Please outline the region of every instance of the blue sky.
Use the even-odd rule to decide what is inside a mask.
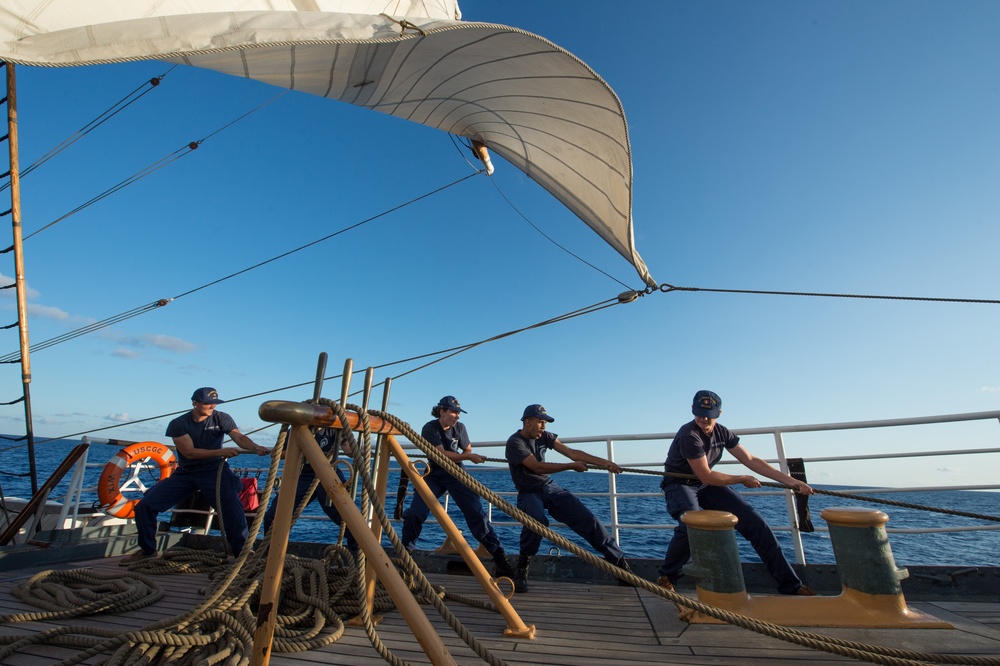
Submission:
[[[655,280],[687,287],[997,299],[1000,201],[1000,5],[988,2],[636,2],[615,14],[600,13],[604,3],[462,2],[465,20],[509,24],[544,36],[582,58],[614,88],[624,104],[633,144],[635,241]],[[216,131],[280,93],[276,88],[198,70],[151,62],[71,69],[18,69],[22,169],[142,82],[168,71],[159,88],[22,181],[24,229],[29,234],[190,141],[208,137],[198,150],[25,242],[32,340],[37,343],[161,298],[177,296],[456,181],[472,171],[447,135],[378,114],[297,93],[285,94],[216,135]],[[472,342],[612,298],[625,288],[552,245],[506,204],[486,176],[480,176],[304,251],[93,334],[32,354],[35,435],[56,437],[186,409],[194,387],[211,384],[229,399],[312,380],[319,351],[330,354],[330,375],[350,356],[360,369]],[[419,427],[441,395],[457,395],[473,440],[503,440],[518,427],[523,406],[540,401],[557,419],[552,429],[563,436],[671,431],[687,420],[692,393],[709,387],[724,398],[723,424],[736,428],[996,410],[1000,384],[997,344],[999,306],[676,292],[660,294],[480,347],[394,382],[389,410]],[[528,219],[562,245],[633,289],[642,285],[632,268],[557,202],[498,158],[494,182]],[[895,450],[999,446],[995,425],[788,439],[789,455],[839,455],[874,447]],[[993,483],[999,468],[993,459],[907,462],[913,484]],[[826,467],[817,482],[879,485],[884,471],[856,466]],[[167,418],[93,434],[128,439],[162,439]],[[261,426],[254,397],[226,405],[244,432]],[[666,443],[617,448],[627,462],[661,461]],[[19,366],[0,366],[0,402],[20,395]],[[19,405],[0,409],[2,431],[20,433],[24,414]],[[311,396],[308,386],[266,398],[298,400]],[[375,381],[409,370],[413,364],[377,371]],[[768,441],[752,440],[756,454],[772,456]],[[5,353],[17,350],[16,332],[7,331]],[[337,398],[340,382],[332,381],[323,395]],[[273,444],[273,428],[255,438]]]

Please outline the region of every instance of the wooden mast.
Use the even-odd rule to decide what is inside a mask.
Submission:
[[[5,63],[7,73],[6,82],[7,112],[11,206],[10,210],[12,226],[17,310],[26,432],[32,490],[33,495],[38,489],[30,395],[30,385],[31,379],[26,292],[25,283],[19,181],[17,118],[15,66],[12,62]]]

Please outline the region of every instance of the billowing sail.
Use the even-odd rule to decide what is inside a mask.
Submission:
[[[632,169],[630,144],[623,109],[614,91],[582,61],[545,39],[511,27],[462,21],[456,0],[5,0],[0,7],[0,60],[39,66],[68,66],[152,59],[188,64],[357,105],[430,126],[485,144],[540,184],[633,264],[646,285],[656,286],[634,245],[632,221]]]

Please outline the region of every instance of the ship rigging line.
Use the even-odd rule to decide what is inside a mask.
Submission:
[[[375,365],[372,369],[382,369],[437,356],[441,357],[395,376],[391,379],[398,379],[465,352],[487,343],[509,337],[513,335],[595,312],[628,302],[616,297],[574,310],[542,321],[488,337],[481,340],[419,355]],[[36,444],[75,438],[80,436],[179,415],[186,413],[188,409],[77,432],[37,441]],[[229,399],[227,403],[256,398],[287,390],[315,385],[315,377],[307,381]],[[0,449],[0,453],[23,447],[24,443]],[[245,433],[250,434],[271,427],[276,424],[269,424],[261,428]],[[341,374],[324,377],[324,381],[339,379]],[[384,380],[372,386],[372,389],[385,384]],[[357,370],[352,374],[359,374],[367,370]],[[359,390],[349,395],[354,396],[362,392]]]
[[[498,184],[497,180],[491,177],[490,182],[501,197],[513,211],[532,227],[538,233],[558,248],[594,270],[602,274],[627,289],[631,289],[628,285],[571,251],[556,241],[544,232],[534,223],[519,209],[514,204],[501,189]],[[449,134],[455,147],[463,158],[471,167],[476,168],[468,158],[467,153],[460,148],[454,135]],[[464,144],[469,151],[474,153],[471,144]]]
[[[1000,304],[1000,300],[939,297],[900,296],[842,293],[803,292],[791,291],[754,290],[683,287],[663,283],[658,288],[660,292],[667,293],[676,291],[726,293],[760,295],[774,295],[816,297],[867,299],[927,302],[966,303],[987,304]],[[648,287],[643,293],[652,293],[656,288]]]
[[[151,174],[188,155],[199,148],[203,143],[217,134],[285,95],[289,91],[285,91],[276,95],[200,139],[191,142],[128,177],[70,211],[33,232],[24,236],[23,240],[27,240],[79,212]],[[0,254],[12,251],[13,245],[0,252]]]
[[[182,293],[172,298],[157,300],[75,330],[30,346],[30,352],[36,352],[104,328],[166,305],[183,297],[215,285],[313,246],[387,215],[461,183],[477,175],[478,173],[473,173],[376,214],[354,224],[268,259]],[[0,357],[0,364],[20,362],[20,350]]]
[[[61,142],[33,163],[24,169],[19,171],[19,176],[22,178],[68,148],[73,144],[147,94],[157,87],[162,81],[178,65],[173,65],[164,73],[146,81],[110,107]],[[0,193],[10,186],[9,182],[0,186]]]

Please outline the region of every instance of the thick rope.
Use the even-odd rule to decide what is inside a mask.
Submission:
[[[973,664],[977,666],[1000,666],[1000,658],[934,654],[894,649],[831,638],[820,634],[795,630],[716,608],[661,587],[623,570],[583,549],[532,518],[478,481],[414,431],[408,424],[389,414],[377,411],[370,411],[397,429],[430,459],[487,501],[528,528],[599,569],[633,585],[642,588],[674,603],[730,624],[791,643],[868,662],[896,666],[914,666],[928,662],[946,664]]]
[[[0,658],[28,645],[42,642],[84,648],[83,652],[62,662],[65,666],[77,664],[99,654],[114,651],[107,664],[151,664],[200,663],[238,666],[248,660],[255,623],[251,608],[263,577],[267,539],[256,554],[246,547],[233,567],[216,566],[205,601],[187,614],[162,620],[127,634],[92,628],[61,627],[27,637],[11,636],[0,638]],[[1000,666],[1000,658],[933,654],[871,646],[787,628],[724,611],[660,587],[607,563],[537,522],[477,481],[402,421],[384,412],[370,411],[392,425],[433,461],[511,517],[597,568],[678,605],[740,627],[795,644],[874,663],[907,666],[919,663],[966,664],[973,666]],[[282,587],[282,602],[274,640],[275,651],[295,651],[330,644],[343,634],[343,623],[334,607],[365,616],[365,625],[375,647],[382,654],[362,596],[363,576],[344,548],[335,546],[328,548],[322,564],[287,555]],[[443,601],[444,590],[431,586],[402,545],[380,501],[375,501],[372,508],[399,557],[403,575],[422,598],[431,602],[468,645],[487,662],[500,666],[504,663],[482,647],[449,612]],[[144,560],[129,569],[164,567],[172,572],[210,568],[223,557],[217,553],[196,556],[185,549],[169,549],[159,560]],[[52,572],[37,576],[42,599],[60,601],[70,594],[57,586],[48,587]],[[370,460],[356,460],[356,471],[370,497],[376,497],[370,473]],[[283,442],[281,437],[274,449],[265,491],[270,499]],[[100,612],[117,612],[91,593],[84,593],[79,608],[102,607]],[[144,595],[121,590],[122,608],[145,606]],[[248,544],[257,537],[266,504],[257,511]],[[348,404],[361,417],[363,436],[371,436],[367,412]],[[346,427],[343,433],[359,457],[365,449],[354,441],[353,433]],[[348,422],[345,410],[336,403],[321,401],[332,407],[342,424]],[[147,590],[152,582],[133,572],[113,578],[136,577]],[[385,651],[384,658],[395,666],[405,663]],[[72,580],[85,575],[77,572],[60,572]],[[25,621],[9,615],[4,621]],[[51,613],[69,613],[63,607]],[[342,582],[332,586],[333,577]],[[108,585],[106,578],[97,584]]]
[[[450,611],[444,603],[439,592],[434,589],[403,546],[389,519],[381,502],[375,502],[374,507],[375,513],[395,551],[404,564],[404,569],[413,576],[417,591],[432,603],[437,611],[462,640],[481,658],[492,666],[505,666],[505,662],[488,650],[472,633],[468,631]],[[370,472],[370,463],[358,465],[356,460],[355,470],[364,486],[369,488],[371,496],[376,496],[374,485]],[[367,411],[356,405],[348,404],[347,408],[358,413],[363,433],[370,437],[369,414],[381,414],[381,412]],[[320,403],[331,408],[342,424],[347,424],[349,420],[344,407],[333,401],[321,399]],[[351,451],[359,451],[351,430],[345,428],[344,433],[350,443]]]
[[[935,507],[861,495],[821,489],[813,487],[814,494],[824,495],[866,502],[924,511],[933,512],[994,522],[1000,522],[1000,517],[939,507]],[[690,474],[657,471],[639,468],[621,467],[623,473],[650,475],[660,477],[668,476],[673,478],[696,480],[697,476]],[[762,486],[785,490],[794,490],[789,486],[775,482],[761,481]],[[507,460],[500,458],[486,458],[487,462],[507,464]],[[587,466],[592,470],[604,470],[595,466]]]
[[[821,489],[813,487],[814,494],[824,495],[866,502],[939,513],[994,522],[1000,522],[1000,517],[939,507],[935,507],[861,495]],[[635,468],[622,468],[623,472],[661,476],[668,476],[685,479],[698,479],[693,475],[669,472],[671,473]],[[762,486],[786,490],[793,490],[789,486],[775,482],[761,481]],[[506,463],[506,459],[487,459],[493,462],[501,462]]]

